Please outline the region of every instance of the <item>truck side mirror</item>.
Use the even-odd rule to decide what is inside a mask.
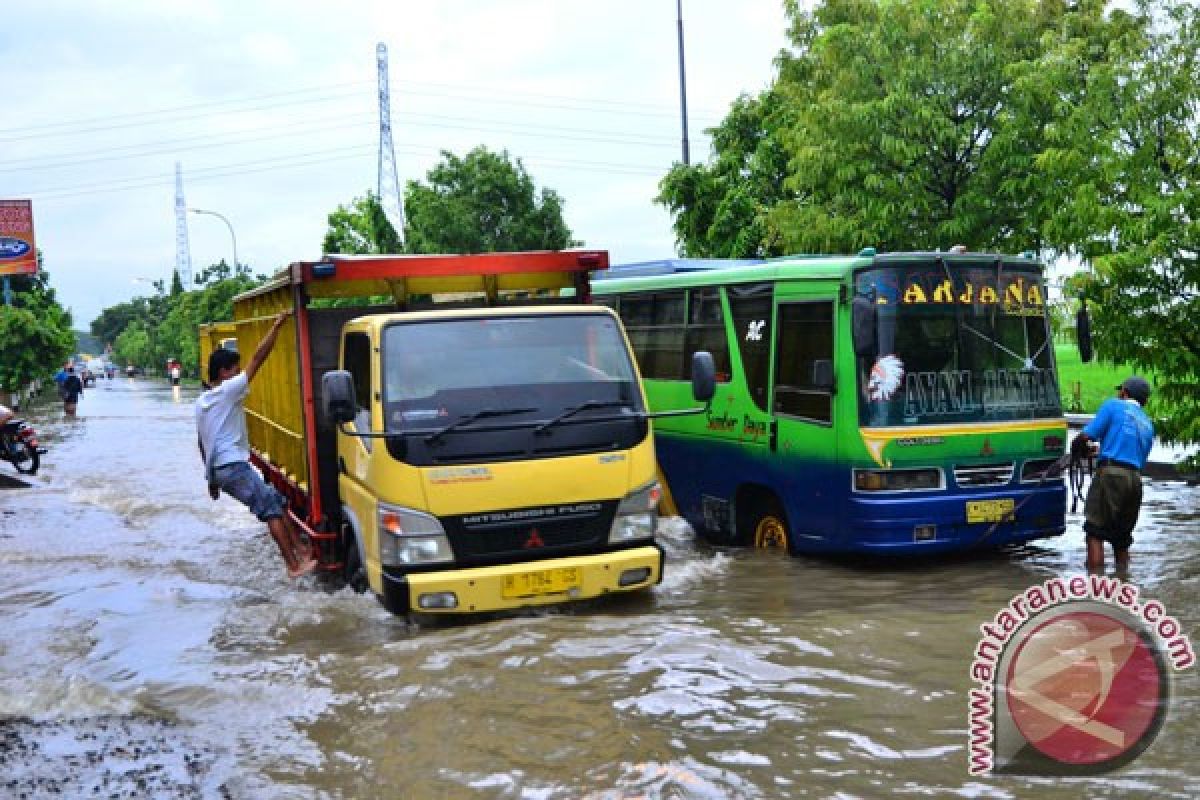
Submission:
[[[1082,362],[1087,363],[1091,361],[1093,356],[1093,350],[1090,329],[1090,318],[1087,309],[1085,300],[1082,306],[1076,313],[1076,338],[1080,356]]]
[[[710,402],[715,392],[715,365],[711,353],[706,351],[698,351],[693,354],[692,361],[692,390],[694,398],[699,402]]]
[[[835,386],[833,368],[833,363],[831,359],[818,359],[813,362],[812,370],[813,374],[812,377],[813,385],[820,390],[833,393]]]
[[[876,355],[876,332],[877,328],[876,311],[876,304],[868,297],[859,295],[852,300],[852,331],[853,345],[856,355],[871,358]]]
[[[357,405],[354,386],[351,374],[344,370],[332,370],[322,375],[322,409],[327,419],[337,424],[349,423],[354,420],[357,412]]]

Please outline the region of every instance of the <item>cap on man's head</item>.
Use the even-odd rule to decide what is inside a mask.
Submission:
[[[1137,376],[1130,376],[1115,388],[1122,389],[1132,398],[1138,401],[1141,405],[1145,405],[1151,393],[1151,389],[1150,385],[1144,378]]]

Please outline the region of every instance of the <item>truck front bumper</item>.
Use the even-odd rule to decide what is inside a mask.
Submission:
[[[663,555],[659,546],[649,545],[613,552],[514,564],[399,575],[383,574],[383,604],[394,613],[414,612],[436,614],[477,613],[560,603],[597,597],[606,594],[642,590],[661,582]]]

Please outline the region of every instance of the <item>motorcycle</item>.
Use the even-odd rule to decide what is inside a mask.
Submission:
[[[40,446],[34,429],[22,419],[13,419],[0,426],[0,458],[13,464],[18,473],[32,475],[36,473],[40,465],[40,457],[47,452],[46,448]]]

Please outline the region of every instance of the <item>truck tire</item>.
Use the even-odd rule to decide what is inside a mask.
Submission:
[[[368,589],[368,582],[365,567],[362,563],[356,533],[349,524],[343,522],[341,540],[343,555],[343,569],[342,576],[345,584],[351,587],[355,592],[362,593]]]

